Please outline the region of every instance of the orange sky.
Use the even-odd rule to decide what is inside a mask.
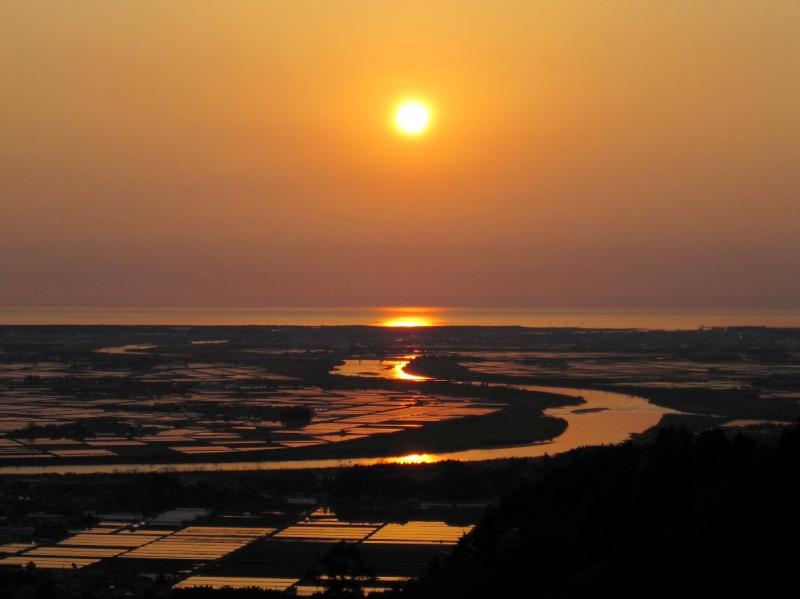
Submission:
[[[457,305],[795,307],[800,305],[800,6],[798,0],[542,1],[420,1],[116,0],[3,0],[0,14],[0,305]],[[410,95],[428,99],[437,115],[429,134],[413,140],[396,135],[389,122],[396,101]]]

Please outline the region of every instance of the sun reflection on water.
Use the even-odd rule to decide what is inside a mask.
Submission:
[[[387,320],[382,323],[384,327],[401,328],[429,327],[433,325],[433,321],[431,319],[424,317],[418,316],[416,317],[400,317]]]
[[[381,309],[386,315],[377,323],[381,326],[393,328],[411,328],[436,326],[442,324],[441,320],[436,316],[440,309],[429,307],[404,307],[388,308]]]
[[[402,380],[417,381],[424,381],[429,379],[429,377],[421,376],[408,373],[403,369],[409,364],[409,360],[405,360],[399,362],[393,366],[390,378]]]
[[[386,462],[400,464],[420,464],[433,463],[439,461],[435,456],[428,454],[409,454],[409,455],[388,459]]]
[[[430,380],[429,377],[413,374],[405,371],[406,366],[419,354],[415,353],[396,356],[389,359],[366,358],[368,359],[352,358],[346,359],[333,370],[333,374],[348,376],[375,378],[382,378],[394,380],[417,381],[415,382]]]

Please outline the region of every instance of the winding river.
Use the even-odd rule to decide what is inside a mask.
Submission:
[[[673,411],[650,404],[647,400],[632,395],[587,389],[535,386],[518,386],[523,389],[583,397],[585,404],[545,410],[545,414],[563,418],[569,423],[566,431],[552,441],[527,445],[486,449],[478,449],[444,453],[406,455],[402,456],[342,459],[230,462],[221,463],[215,462],[198,463],[102,465],[95,464],[39,466],[16,466],[0,467],[0,474],[37,474],[74,473],[78,474],[213,471],[238,471],[327,468],[394,463],[427,463],[448,460],[472,461],[519,457],[533,457],[556,454],[584,446],[619,443],[657,424],[663,415]]]

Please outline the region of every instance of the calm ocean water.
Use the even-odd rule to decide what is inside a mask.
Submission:
[[[356,308],[0,308],[0,324],[72,324],[199,325],[380,325],[392,322],[420,323],[436,325],[453,325],[555,327],[675,329],[695,329],[700,327],[749,326],[800,327],[800,310],[748,310],[611,309],[481,308],[392,307]]]

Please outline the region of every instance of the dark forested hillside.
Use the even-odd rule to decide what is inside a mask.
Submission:
[[[538,481],[526,484],[503,499],[445,563],[433,567],[426,577],[406,590],[406,596],[423,598],[576,597],[631,597],[740,596],[746,592],[761,596],[770,589],[794,585],[796,546],[800,525],[800,428],[787,429],[776,443],[763,446],[742,435],[729,436],[717,429],[698,435],[672,429],[662,430],[654,443],[645,446],[628,443],[620,446],[580,450],[546,465]]]

